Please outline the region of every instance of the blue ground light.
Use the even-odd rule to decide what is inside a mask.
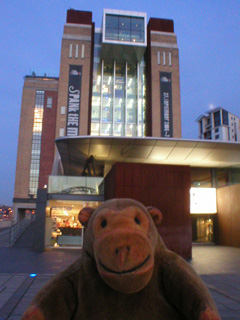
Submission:
[[[30,277],[36,277],[38,275],[34,273],[32,273],[31,275],[30,273]]]

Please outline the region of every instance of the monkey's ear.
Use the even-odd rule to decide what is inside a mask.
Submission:
[[[88,223],[89,220],[91,216],[95,209],[91,207],[86,207],[82,209],[79,213],[78,218],[81,224],[85,227],[87,227]]]
[[[162,214],[160,210],[154,207],[147,207],[147,209],[151,216],[156,226],[159,226],[161,224],[162,218]]]

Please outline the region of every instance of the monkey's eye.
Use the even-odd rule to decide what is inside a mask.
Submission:
[[[101,223],[101,227],[104,228],[107,226],[107,220],[105,218]]]
[[[140,225],[141,223],[140,219],[136,217],[135,216],[134,220],[136,223],[136,224]]]

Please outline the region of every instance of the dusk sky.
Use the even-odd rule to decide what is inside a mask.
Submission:
[[[173,19],[178,42],[180,59],[180,74],[182,125],[182,139],[198,139],[197,117],[212,107],[220,106],[240,117],[240,0],[181,0],[139,1],[124,0],[120,1],[110,0],[87,1],[67,0],[0,0],[0,7],[0,113],[0,141],[1,145],[0,168],[0,204],[12,204],[14,188],[21,101],[23,82],[23,77],[30,74],[34,71],[40,75],[59,76],[61,41],[67,10],[71,8],[78,10],[92,11],[96,28],[101,26],[103,8],[146,12],[148,20],[151,17]]]

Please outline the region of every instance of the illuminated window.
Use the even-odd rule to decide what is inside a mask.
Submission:
[[[144,59],[136,64],[131,64],[126,61],[113,61],[101,58],[101,48],[99,44],[100,34],[95,33],[95,40],[94,53],[93,76],[92,99],[91,126],[91,135],[116,136],[145,136],[145,127],[146,117],[145,113],[146,107],[146,63]],[[126,23],[125,19],[122,23]]]
[[[191,188],[190,191],[190,213],[193,214],[215,214],[217,211],[216,193],[216,189],[214,188]]]
[[[29,196],[34,197],[36,197],[37,190],[38,186],[39,176],[40,158],[41,148],[42,126],[43,115],[44,105],[44,91],[36,91],[35,105],[34,112],[33,128],[32,145],[31,159],[30,170],[29,194]]]

